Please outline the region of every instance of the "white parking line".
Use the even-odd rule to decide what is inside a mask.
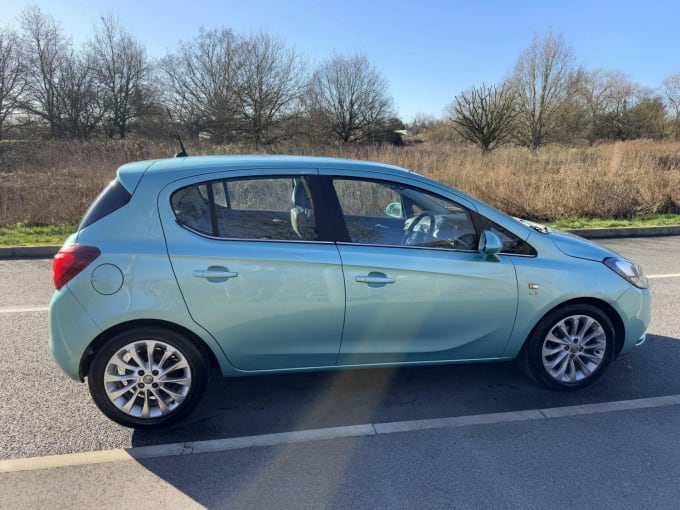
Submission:
[[[12,459],[0,461],[0,473],[41,470],[86,465],[109,463],[204,453],[213,453],[239,449],[268,446],[276,446],[313,441],[387,434],[432,429],[451,428],[522,421],[545,420],[574,416],[680,405],[680,395],[666,396],[574,406],[443,418],[348,426],[290,432],[150,446],[29,458]]]
[[[0,314],[16,313],[39,312],[44,312],[48,311],[49,307],[47,306],[18,306],[14,307],[4,307],[0,308]]]
[[[669,274],[653,275],[649,275],[646,277],[654,279],[663,278],[678,278],[680,277],[680,273],[676,273],[674,274]]]

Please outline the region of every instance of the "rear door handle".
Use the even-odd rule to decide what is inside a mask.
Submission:
[[[224,270],[193,270],[193,276],[199,278],[214,279],[236,278],[239,274],[236,272]]]
[[[370,284],[388,284],[395,283],[395,278],[386,276],[381,276],[364,275],[360,276],[356,276],[355,279],[356,282]]]

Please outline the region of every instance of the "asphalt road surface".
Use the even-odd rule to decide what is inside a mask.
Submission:
[[[490,508],[678,508],[680,496],[680,260],[680,237],[601,240],[603,244],[642,264],[652,283],[653,318],[646,344],[615,362],[599,382],[577,393],[556,393],[535,387],[512,363],[282,375],[213,381],[198,410],[183,423],[159,432],[130,431],[107,420],[92,403],[85,385],[67,379],[52,362],[47,346],[47,308],[52,292],[49,260],[0,261],[0,507],[15,508],[67,508],[96,505],[112,509],[134,504],[152,508],[226,507],[231,508]],[[132,456],[121,458],[106,450],[129,448]],[[21,470],[2,461],[32,460]]]

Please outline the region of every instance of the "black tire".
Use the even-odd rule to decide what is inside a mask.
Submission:
[[[182,419],[194,409],[204,393],[209,377],[209,364],[197,346],[183,336],[171,330],[154,327],[143,327],[119,333],[106,342],[95,354],[88,373],[88,385],[92,398],[101,411],[112,420],[127,427],[143,429],[165,426]]]
[[[582,388],[594,382],[605,372],[614,357],[615,330],[610,319],[601,309],[589,304],[575,304],[564,306],[552,311],[542,319],[527,340],[519,357],[520,365],[533,380],[545,387],[555,390],[574,390]]]

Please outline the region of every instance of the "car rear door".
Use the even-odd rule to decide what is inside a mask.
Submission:
[[[235,368],[246,371],[332,366],[337,360],[344,317],[344,282],[338,251],[333,243],[324,241],[318,218],[322,215],[311,197],[316,171],[305,171],[297,173],[269,171],[270,175],[233,173],[227,175],[188,179],[169,186],[159,195],[159,207],[169,255],[179,287],[193,319],[216,339]]]

